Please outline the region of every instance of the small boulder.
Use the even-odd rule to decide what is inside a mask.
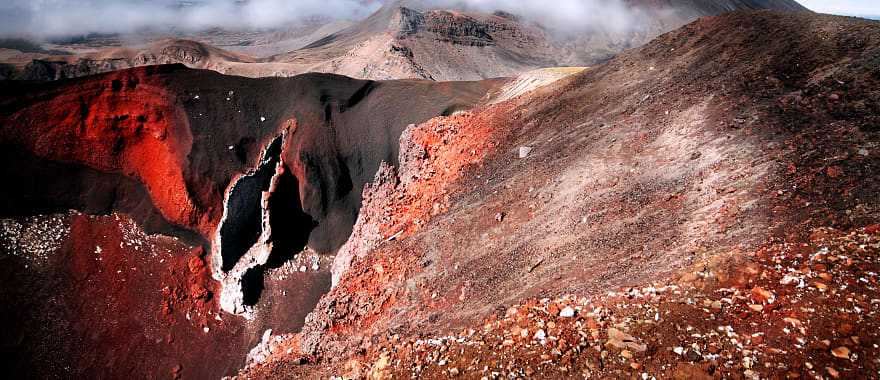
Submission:
[[[627,349],[638,352],[643,352],[647,350],[647,346],[638,342],[636,338],[622,331],[612,327],[608,329],[608,340],[605,344],[621,349]]]
[[[559,316],[563,318],[570,318],[574,316],[575,315],[575,311],[572,307],[567,306],[560,311]]]
[[[502,222],[506,216],[504,212],[499,212],[495,214],[495,217],[494,217],[497,222]]]

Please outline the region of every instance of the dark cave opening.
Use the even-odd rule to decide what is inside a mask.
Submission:
[[[241,278],[241,286],[243,293],[243,304],[247,306],[254,306],[258,302],[265,287],[264,282],[264,276],[265,270],[261,265],[248,270]]]
[[[284,172],[279,176],[275,191],[269,196],[269,220],[272,230],[272,252],[266,265],[271,268],[277,268],[305,248],[312,230],[317,226],[317,222],[303,210],[299,189],[299,182],[289,169],[285,168]]]
[[[268,211],[271,234],[272,250],[266,263],[249,269],[242,278],[243,303],[250,307],[257,303],[264,288],[264,275],[267,270],[279,268],[286,262],[292,259],[305,248],[312,230],[317,226],[317,222],[303,210],[299,190],[299,181],[286,166],[278,177],[274,190],[270,195],[268,201]]]
[[[230,191],[227,201],[225,218],[219,231],[220,235],[221,269],[225,272],[231,270],[239,260],[258,240],[262,232],[262,193],[269,190],[277,163],[280,159],[282,144],[282,139],[280,135],[269,144],[256,171],[239,179]]]

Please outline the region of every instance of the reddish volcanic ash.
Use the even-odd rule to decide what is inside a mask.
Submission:
[[[140,68],[65,82],[38,84],[7,82],[0,85],[0,143],[45,160],[125,175],[143,184],[156,208],[173,224],[195,231],[210,241],[222,215],[222,198],[233,177],[253,170],[264,147],[294,120],[299,124],[280,157],[299,179],[303,208],[320,222],[310,242],[325,251],[340,247],[347,237],[345,225],[353,225],[363,184],[370,180],[382,160],[393,162],[397,154],[397,138],[407,124],[426,120],[452,109],[473,104],[501,81],[467,82],[437,84],[415,81],[370,82],[330,75],[315,74],[283,79],[252,79],[223,76],[212,72],[188,70],[179,65]]]
[[[90,216],[74,213],[42,217],[5,219],[0,222],[0,240],[9,251],[0,274],[4,284],[0,291],[3,297],[3,322],[21,334],[3,367],[26,377],[113,377],[122,372],[145,378],[170,378],[174,370],[187,377],[217,377],[242,364],[243,358],[237,354],[251,345],[239,319],[219,317],[213,300],[218,290],[207,269],[204,251],[171,237],[145,234],[130,218],[116,214],[109,216]],[[198,365],[207,357],[215,364],[209,366]],[[145,358],[150,358],[149,366],[142,365]]]
[[[15,100],[24,106],[4,118],[0,132],[5,143],[23,148],[44,159],[82,164],[101,171],[122,173],[143,183],[159,211],[172,223],[183,226],[192,226],[205,233],[210,232],[210,221],[204,218],[194,200],[190,198],[183,176],[187,155],[191,152],[192,138],[186,116],[176,100],[150,72],[155,69],[141,69],[114,73],[99,79],[78,81],[66,86],[47,85],[48,89],[35,95],[26,94]]]
[[[7,365],[15,374],[68,373],[73,375],[115,377],[123,373],[152,377],[219,377],[241,366],[248,348],[256,344],[267,327],[295,332],[329,284],[329,268],[314,263],[306,274],[284,266],[307,244],[310,257],[323,261],[346,241],[360,207],[362,188],[383,161],[395,162],[400,132],[408,125],[475,104],[502,81],[466,82],[437,84],[424,81],[373,82],[320,74],[288,78],[247,79],[175,66],[157,66],[51,83],[1,82],[0,91],[0,157],[5,163],[0,172],[8,183],[0,189],[0,241],[4,260],[11,257],[1,293],[8,294],[9,324],[22,333],[2,339],[18,354]],[[221,289],[210,277],[223,279],[259,237],[263,216],[271,228],[273,249],[265,263],[249,269],[236,284],[255,311],[253,320],[244,324],[235,316],[216,317]],[[225,209],[224,195],[236,179],[256,175],[266,150],[270,180],[243,186],[234,201],[257,214],[230,212],[223,225],[232,226],[222,239],[241,251],[229,255],[225,266],[214,266],[207,242],[213,242]],[[57,215],[60,233],[49,233],[53,245],[41,240],[43,219],[37,215]],[[266,148],[286,131],[285,138],[278,150]],[[38,255],[52,258],[39,266],[29,261]],[[146,232],[127,234],[136,225]],[[265,195],[267,204],[262,215],[260,201]],[[144,249],[143,241],[159,241]],[[283,290],[295,283],[296,291]]]

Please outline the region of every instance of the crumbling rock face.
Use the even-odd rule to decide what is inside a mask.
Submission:
[[[455,13],[447,11],[437,10],[422,12],[401,6],[398,15],[398,27],[397,38],[404,38],[415,35],[423,31],[428,33],[439,41],[458,45],[477,46],[486,46],[494,44],[493,34],[497,33],[514,31],[515,27],[508,23],[512,20],[499,17],[497,18],[491,17],[484,20],[480,20],[461,13]]]
[[[425,22],[425,15],[416,10],[404,7],[400,7],[396,16],[398,20],[396,20],[398,32],[398,36],[401,37],[417,33],[423,26]]]
[[[425,146],[417,140],[414,134],[420,125],[410,124],[400,136],[400,145],[397,169],[383,161],[373,181],[364,187],[362,206],[351,235],[335,257],[332,268],[332,282],[335,287],[354,259],[361,259],[383,242],[399,237],[404,231],[396,231],[387,236],[386,227],[394,221],[395,203],[406,195],[409,186],[417,182],[432,170],[428,165],[429,153]]]
[[[404,244],[410,236],[446,210],[453,187],[465,172],[480,164],[483,158],[496,146],[504,131],[498,128],[497,112],[508,109],[508,105],[498,105],[496,110],[477,114],[467,113],[435,118],[421,124],[408,126],[400,136],[399,170],[383,165],[364,195],[364,203],[352,236],[336,257],[333,264],[334,288],[320,300],[313,312],[308,315],[299,338],[301,354],[329,359],[343,355],[349,347],[357,347],[382,325],[383,311],[400,298],[417,299],[423,296],[412,286],[396,286],[413,274],[412,269],[420,257],[399,249],[399,244]],[[432,260],[424,260],[421,265],[427,265]]]
[[[184,46],[167,46],[162,49],[158,63],[164,64],[179,63],[183,63],[189,65],[195,65],[197,64],[208,56],[208,52],[203,45],[194,45],[194,47]]]
[[[45,349],[59,352],[49,367],[43,354],[32,364],[44,368],[70,368],[75,375],[109,377],[135,373],[140,377],[218,377],[241,365],[230,357],[242,359],[267,327],[295,332],[329,285],[330,270],[312,263],[307,271],[289,271],[286,264],[306,247],[324,262],[345,243],[356,220],[364,185],[371,180],[382,162],[396,162],[399,135],[406,126],[439,115],[452,106],[474,105],[502,81],[441,84],[411,81],[371,82],[324,74],[256,80],[175,66],[148,66],[84,78],[44,83],[0,82],[0,155],[5,163],[0,173],[11,182],[0,190],[0,216],[16,218],[79,211],[74,228],[57,243],[64,255],[43,273],[16,258],[8,267],[9,287],[21,285],[33,292],[25,297],[17,288],[3,289],[13,310],[59,310],[53,300],[64,296],[83,306],[66,310],[65,318],[17,316],[10,324],[25,336],[39,336],[47,329],[69,330],[42,341],[26,340],[9,343],[24,355]],[[120,220],[103,216],[118,213],[166,244],[146,250],[138,237],[130,246],[113,240]],[[119,310],[138,310],[138,318],[124,321],[105,316],[98,305],[111,305]],[[206,362],[192,352],[208,352],[207,347],[224,347],[224,366]],[[133,341],[132,321],[150,320],[147,342]],[[222,302],[224,310],[254,317],[249,321],[218,313]],[[124,360],[127,366],[103,366],[103,362]],[[114,253],[112,263],[95,251]],[[95,325],[103,333],[86,340]],[[11,235],[25,230],[10,222]],[[58,324],[75,319],[81,324]]]
[[[274,355],[280,355],[286,347],[284,345],[285,341],[293,337],[289,334],[273,335],[273,329],[267,329],[264,332],[259,343],[251,349],[247,356],[247,366],[249,367],[263,363]]]
[[[390,210],[386,207],[388,203],[395,195],[399,181],[395,168],[383,161],[372,183],[368,184],[364,187],[362,206],[351,235],[346,243],[340,249],[334,259],[332,266],[332,283],[334,287],[355,258],[361,258],[378,245],[389,237],[382,236],[380,226],[388,221],[388,214]]]
[[[423,166],[425,161],[428,157],[428,152],[426,148],[414,141],[413,133],[417,127],[416,125],[411,125],[401,134],[400,143],[399,166],[398,165],[399,180],[404,188],[419,178],[419,173]]]

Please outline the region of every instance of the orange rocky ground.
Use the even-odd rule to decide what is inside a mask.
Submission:
[[[583,377],[697,377],[876,376],[875,289],[878,220],[880,215],[880,23],[812,14],[750,12],[703,19],[598,66],[523,96],[463,112],[502,82],[438,83],[423,81],[364,82],[331,75],[256,80],[163,66],[48,84],[2,83],[3,135],[4,177],[17,179],[5,187],[1,270],[4,324],[23,327],[1,337],[14,374],[68,373],[72,376],[216,377],[238,367],[248,347],[250,364],[239,375],[246,378],[409,377]],[[290,119],[299,125],[287,149],[266,153],[286,191],[274,192],[288,208],[261,207],[263,185],[246,186],[232,226],[256,227],[222,237],[247,249],[265,231],[259,214],[251,220],[247,211],[265,211],[279,243],[294,236],[325,257],[324,263],[282,252],[279,265],[254,272],[257,318],[252,322],[216,313],[217,288],[202,265],[204,248],[225,208],[221,198],[234,177],[254,170],[268,141],[277,137]],[[305,211],[318,225],[272,222],[290,210]],[[188,236],[179,240],[154,236],[132,226],[158,219],[160,232]],[[341,246],[332,268],[335,286],[327,292],[326,259]],[[324,269],[312,277],[294,275],[293,264]],[[224,249],[233,265],[251,259]],[[54,252],[43,267],[30,261]],[[72,208],[109,216],[63,213]],[[59,216],[27,217],[36,211]]]
[[[530,299],[487,318],[484,323],[468,329],[406,339],[394,334],[369,350],[361,374],[369,373],[374,378],[562,378],[663,378],[686,379],[728,378],[872,378],[880,371],[880,334],[878,278],[880,251],[880,224],[847,233],[832,229],[816,229],[808,243],[773,242],[755,252],[733,255],[732,261],[716,260],[707,265],[687,270],[681,277],[636,288],[625,288],[593,297],[564,296],[557,298]]]
[[[721,378],[809,376],[877,377],[875,323],[878,190],[877,90],[880,24],[831,16],[753,12],[706,18],[559,83],[497,105],[411,127],[402,137],[398,170],[386,168],[365,191],[364,204],[353,235],[334,264],[336,286],[317,304],[300,334],[267,347],[270,355],[241,372],[243,378],[318,378],[339,375],[374,378],[516,377]],[[518,154],[523,146],[533,148],[524,158]]]

